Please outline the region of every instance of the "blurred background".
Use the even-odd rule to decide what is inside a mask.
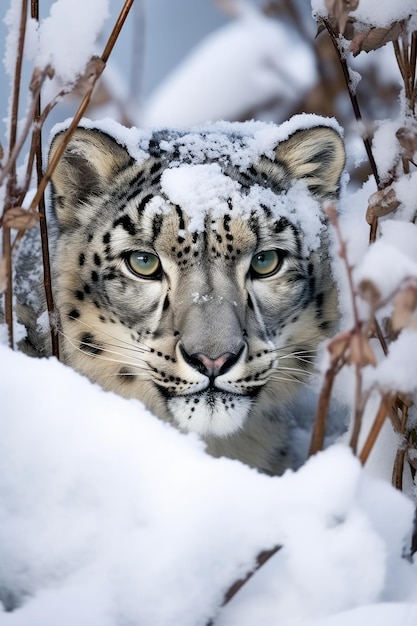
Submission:
[[[88,116],[97,119],[109,116],[129,126],[187,126],[218,119],[237,120],[241,121],[252,118],[279,123],[296,113],[305,111],[336,117],[346,131],[350,169],[354,169],[358,182],[369,174],[360,134],[361,129],[356,125],[342,72],[332,44],[326,32],[317,35],[317,25],[311,14],[311,4],[305,0],[136,0],[95,93]],[[356,87],[365,126],[398,115],[399,74],[391,44],[372,52],[362,53],[355,59],[350,59],[352,84]],[[80,100],[75,94],[67,97],[49,115],[45,130],[73,115]],[[10,80],[2,64],[0,71],[0,115],[2,122],[1,136],[7,136],[7,117]],[[97,44],[97,53],[101,54],[104,45],[123,4],[123,0],[110,0],[110,14]],[[60,90],[59,82],[54,78],[43,92],[44,104]],[[49,14],[53,0],[40,1],[41,20]],[[22,87],[20,111],[23,117],[28,101],[28,90]],[[24,67],[24,77],[28,80],[33,67],[27,60]],[[5,43],[7,29],[2,20],[0,31],[0,41]],[[1,11],[5,16],[9,3],[3,1]]]

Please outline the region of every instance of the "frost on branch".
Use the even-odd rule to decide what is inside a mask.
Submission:
[[[406,33],[410,21],[411,28],[415,28],[417,21],[417,10],[414,0],[402,0],[401,2],[383,3],[378,0],[321,0],[312,0],[312,6],[316,19],[327,19],[333,30],[351,42],[348,50],[356,56],[362,51],[368,52],[379,48],[390,42],[395,41]]]

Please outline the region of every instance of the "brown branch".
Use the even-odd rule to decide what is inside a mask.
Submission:
[[[10,126],[9,155],[13,153],[17,135],[18,114],[24,42],[25,38],[27,14],[27,0],[22,0],[21,12],[19,30],[13,87]],[[12,269],[12,253],[10,232],[9,228],[3,227],[3,254],[6,261],[6,266],[7,282],[4,300],[5,316],[5,320],[8,330],[10,347],[14,348],[13,315],[13,292]],[[14,163],[9,172],[6,199],[4,213],[14,206],[15,191],[16,183],[16,169]]]
[[[40,227],[42,250],[44,281],[44,285],[47,308],[50,318],[54,310],[49,251],[45,201],[43,193],[39,203]],[[36,169],[38,184],[39,185],[43,175],[42,166],[42,124],[40,124],[41,106],[41,93],[39,88],[36,98],[36,106],[34,114],[34,128],[33,130],[31,151],[36,157]],[[59,344],[57,331],[55,325],[50,323],[51,345],[52,355],[59,359]],[[31,0],[31,15],[34,20],[39,21],[39,11],[38,0]]]
[[[363,466],[366,462],[378,436],[389,412],[388,406],[388,402],[386,398],[382,398],[377,414],[375,418],[371,429],[359,456],[360,460]]]
[[[249,571],[247,575],[240,579],[234,582],[229,588],[225,594],[221,607],[222,607],[229,603],[236,594],[252,577],[265,563],[281,549],[281,546],[276,546],[269,550],[262,551],[257,557],[256,561],[256,565],[253,570]],[[215,626],[214,618],[212,618],[207,622],[206,626]]]
[[[324,380],[319,397],[317,406],[317,410],[311,437],[308,456],[311,456],[322,450],[324,445],[327,418],[332,390],[335,378],[337,374],[341,369],[341,365],[336,365],[333,362],[326,372]]]
[[[50,69],[48,67],[41,72],[41,77],[36,82],[36,87],[33,88],[32,97],[26,117],[25,123],[18,139],[16,139],[7,161],[0,174],[0,186],[10,172],[14,172],[17,159],[26,140],[32,125],[36,110],[38,98],[40,94],[42,86]],[[34,75],[38,71],[36,69]],[[32,77],[32,84],[34,82]]]
[[[92,94],[95,84],[103,71],[106,63],[118,37],[134,0],[125,0],[124,4],[103,52],[100,58],[101,63],[96,63],[92,74],[89,78],[89,86],[68,128],[65,132],[62,141],[55,152],[53,157],[50,161],[31,204],[30,209],[34,209],[38,205],[56,167],[67,145],[70,138],[85,112],[90,102]]]
[[[325,27],[330,37],[338,58],[342,70],[351,104],[355,117],[358,122],[362,122],[362,117],[356,93],[352,90],[348,66],[346,61],[340,53],[338,38],[330,22],[326,18],[321,18],[321,22]],[[378,189],[382,187],[376,163],[372,151],[371,144],[368,137],[364,135],[363,142],[371,169],[377,185]],[[376,238],[378,222],[378,218],[374,215],[370,227],[370,234],[369,238],[370,242],[374,242]]]

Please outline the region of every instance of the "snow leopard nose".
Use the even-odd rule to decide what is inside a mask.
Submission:
[[[181,352],[184,358],[193,368],[198,370],[203,374],[212,378],[223,374],[233,367],[233,366],[239,359],[244,349],[244,345],[243,344],[237,353],[227,352],[224,353],[214,359],[202,353],[194,353],[189,355],[181,345]]]

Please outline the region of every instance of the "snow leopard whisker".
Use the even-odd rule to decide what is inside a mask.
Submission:
[[[292,367],[278,366],[275,370],[275,371],[294,372],[298,374],[306,376],[310,376],[310,372],[304,370],[296,367]]]
[[[138,369],[142,368],[143,372],[150,372],[149,367],[144,367],[138,364],[139,360],[148,365],[146,360],[137,358],[136,361],[130,361],[122,359],[110,358],[104,354],[92,352],[88,354],[96,359],[127,366],[134,367]],[[88,342],[75,341],[70,337],[66,335],[60,330],[59,334],[66,338],[69,343],[78,351],[83,354],[87,353],[80,348],[80,343],[94,350],[102,350],[103,346],[99,344]],[[115,355],[123,357],[123,353],[108,350],[104,348],[105,351]]]
[[[286,377],[282,376],[277,372],[275,374],[271,375],[270,379],[274,382],[280,382],[297,383],[298,385],[302,385],[306,387],[310,387],[308,381],[304,380],[301,379],[294,375],[290,377]]]
[[[151,353],[151,348],[141,341],[141,346],[132,346],[131,342],[121,339],[117,339],[111,334],[107,332],[100,328],[100,335],[102,335],[110,338],[111,340],[116,341],[120,344],[121,348],[123,343],[127,350],[132,351],[139,351]],[[77,323],[83,325],[90,330],[97,331],[97,327],[91,324],[89,324],[83,320],[77,318]],[[120,347],[116,344],[109,344],[112,347]]]

